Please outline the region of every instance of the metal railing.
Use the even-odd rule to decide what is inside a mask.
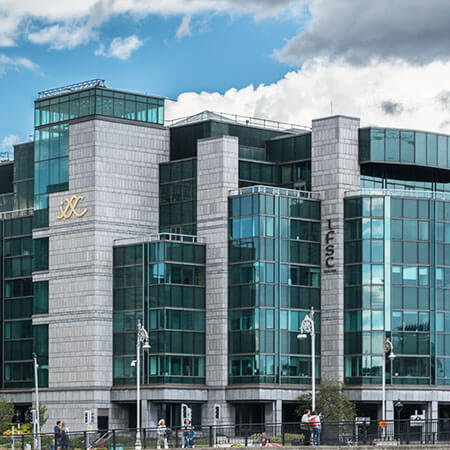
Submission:
[[[297,198],[303,198],[319,200],[320,198],[320,193],[316,192],[306,191],[276,187],[273,187],[265,185],[256,185],[254,186],[245,187],[229,191],[229,196],[234,196],[257,193],[270,194],[274,195],[278,195]]]
[[[9,219],[19,217],[30,216],[34,214],[34,209],[32,208],[28,208],[26,209],[13,210],[2,212],[0,214],[0,219]]]
[[[87,88],[94,87],[105,87],[105,80],[101,79],[93,79],[73,84],[64,86],[46,90],[38,92],[38,99],[41,99],[55,95],[63,93],[68,93]]]
[[[160,241],[174,241],[186,243],[197,243],[202,244],[206,243],[206,238],[202,236],[191,235],[172,233],[157,233],[157,234],[138,236],[127,238],[114,239],[114,246],[132,245],[142,243]]]
[[[385,196],[402,197],[421,198],[439,200],[450,200],[450,193],[445,192],[433,191],[410,190],[392,189],[363,188],[362,188],[357,190],[351,191],[347,191],[343,194],[347,198],[351,197],[368,196]]]
[[[279,130],[284,131],[289,131],[296,134],[299,133],[311,131],[311,127],[267,119],[253,117],[221,112],[209,111],[204,111],[197,114],[181,118],[166,120],[164,125],[169,126],[185,125],[207,120],[217,120],[249,126]]]
[[[373,445],[386,442],[419,446],[433,444],[450,445],[450,419],[438,419],[412,423],[410,420],[387,421],[385,428],[381,428],[379,422],[374,420],[360,423],[350,422],[333,423],[325,421],[320,427],[320,444],[325,445],[352,446],[357,445]],[[191,443],[197,447],[261,447],[264,432],[271,445],[289,446],[294,447],[310,443],[312,439],[311,429],[301,429],[299,422],[292,423],[277,423],[210,425],[194,426],[195,435]],[[134,448],[136,439],[136,429],[116,429],[112,430],[83,431],[69,432],[68,449],[98,449],[121,450],[128,448]],[[141,428],[141,440],[143,448],[164,448],[166,443],[169,448],[180,448],[186,445],[186,432],[180,427],[169,427],[166,433],[159,434],[157,427]],[[0,448],[12,447],[12,442],[15,449],[26,450],[29,444],[33,449],[33,435],[20,435],[10,436],[0,435]],[[42,433],[41,438],[41,449],[46,450],[52,448],[53,433]]]

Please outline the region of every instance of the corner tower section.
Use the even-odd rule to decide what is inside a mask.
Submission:
[[[321,310],[322,314],[321,335],[321,374],[326,377],[342,381],[344,377],[344,260],[344,192],[359,189],[360,183],[359,154],[358,139],[359,119],[342,116],[329,117],[312,121],[312,142],[311,169],[312,191],[320,192],[322,200],[321,213],[322,229],[321,276]]]

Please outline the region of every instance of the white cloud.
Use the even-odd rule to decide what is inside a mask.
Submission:
[[[38,31],[29,34],[28,37],[31,42],[38,44],[49,44],[51,48],[59,50],[67,48],[73,48],[87,42],[92,38],[94,34],[92,30],[86,26],[79,26],[74,24],[62,25],[57,24],[47,27],[45,27]]]
[[[12,159],[13,153],[13,146],[18,143],[20,142],[20,138],[16,135],[12,134],[5,136],[1,142],[0,143],[0,160],[11,159]]]
[[[96,55],[99,55],[112,58],[116,58],[122,60],[127,60],[131,55],[135,51],[141,47],[144,43],[135,35],[131,35],[130,37],[124,38],[117,37],[112,40],[110,44],[107,50],[102,43],[99,47],[95,52]]]
[[[60,24],[59,23],[44,27],[42,27],[37,31],[28,33],[28,39],[34,43],[39,44],[48,44],[51,48],[59,50],[67,48],[73,48],[86,43],[96,36],[96,28],[101,25],[104,20],[109,16],[109,12],[107,8],[106,2],[99,1],[92,6],[86,18],[66,21]]]
[[[248,86],[240,90],[231,89],[222,94],[217,92],[183,93],[178,98],[178,102],[168,102],[166,115],[168,119],[180,118],[206,110],[210,110],[278,120],[290,123],[310,126],[312,119],[328,116],[331,112],[330,101],[333,105],[333,113],[360,117],[362,125],[374,125],[422,129],[450,133],[450,94],[447,81],[450,77],[450,62],[433,62],[420,67],[401,61],[372,64],[365,67],[352,65],[342,61],[329,61],[325,59],[314,59],[305,63],[300,71],[287,73],[284,78],[270,85]],[[390,103],[396,105],[393,112],[385,106]]]
[[[20,31],[26,32],[33,43],[48,44],[53,48],[70,48],[84,43],[95,36],[95,29],[109,17],[121,14],[126,14],[141,18],[151,14],[166,16],[171,15],[181,15],[188,16],[204,13],[223,13],[238,14],[247,13],[252,14],[257,18],[262,18],[288,11],[292,12],[298,10],[299,6],[304,4],[305,0],[201,0],[168,0],[160,1],[138,0],[78,0],[74,2],[55,0],[0,0],[0,46],[13,45]],[[31,24],[31,31],[21,30],[21,24],[26,22]]]
[[[0,74],[1,74],[9,70],[16,70],[25,69],[34,71],[38,71],[39,67],[37,64],[26,58],[16,57],[9,57],[3,54],[0,54]]]
[[[176,32],[176,37],[180,39],[186,36],[192,35],[191,34],[191,27],[190,29],[191,17],[189,16],[183,16],[182,21],[179,27]]]

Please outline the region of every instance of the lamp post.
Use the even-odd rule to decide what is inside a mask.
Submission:
[[[311,307],[311,311],[309,315],[306,315],[301,324],[300,328],[300,332],[297,336],[297,339],[301,340],[307,338],[307,334],[310,334],[311,338],[311,349],[312,371],[312,410],[315,411],[315,338],[314,315],[314,309],[315,308]]]
[[[37,438],[34,445],[37,450],[41,450],[40,424],[40,413],[39,415],[40,409],[39,400],[38,377],[38,368],[39,366],[37,360],[37,356],[35,352],[32,353],[34,365],[35,390],[35,401],[36,405],[35,414],[36,430]]]
[[[397,432],[400,442],[400,416],[404,406],[402,402],[401,402],[399,398],[395,403],[394,406],[397,410]]]
[[[393,351],[393,344],[389,339],[385,337],[384,340],[383,347],[382,370],[382,420],[385,421],[386,419],[386,361],[386,356],[388,353],[388,357],[392,362],[395,358],[395,355]]]
[[[149,341],[149,337],[148,333],[139,320],[137,327],[137,334],[136,357],[136,378],[137,400],[137,418],[136,435],[135,450],[141,450],[142,448],[140,434],[140,414],[141,410],[140,397],[140,360],[141,344],[143,350],[147,350],[151,348]]]

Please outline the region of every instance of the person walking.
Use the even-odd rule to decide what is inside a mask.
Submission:
[[[183,437],[183,447],[186,448],[192,448],[193,440],[191,434],[193,431],[190,420],[189,419],[185,419],[184,421],[184,425],[182,429]]]
[[[57,450],[61,450],[61,444],[62,446],[61,437],[62,439],[61,430],[61,421],[57,421],[55,427],[54,426],[55,445],[55,449]]]
[[[321,422],[321,414],[318,414],[316,411],[312,411],[310,419],[310,423],[312,434],[312,444],[318,446],[320,446],[320,442]]]
[[[310,421],[311,413],[309,409],[306,409],[301,419],[300,428],[304,436],[304,440],[303,441],[304,445],[310,445],[311,436]]]
[[[69,430],[65,423],[62,423],[61,426],[61,449],[64,450],[68,450],[70,438],[69,437]]]
[[[164,449],[168,449],[168,439],[167,441],[168,433],[168,429],[166,426],[165,421],[164,419],[160,419],[158,423],[157,434],[157,449],[161,449],[161,445],[163,445]]]

